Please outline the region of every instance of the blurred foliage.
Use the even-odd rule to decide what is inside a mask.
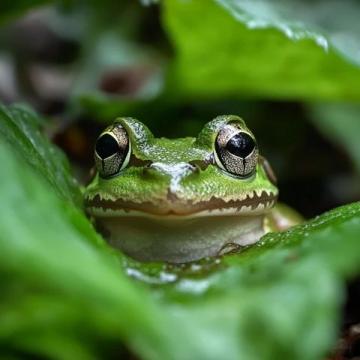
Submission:
[[[320,129],[320,130],[340,146],[343,145],[352,157],[356,168],[360,175],[360,144],[359,140],[360,128],[360,106],[353,104],[319,104],[311,107],[313,121]]]
[[[164,264],[140,264],[109,248],[81,210],[81,191],[70,170],[69,160],[77,175],[89,171],[93,142],[102,127],[118,115],[136,116],[150,124],[156,135],[179,136],[196,134],[204,123],[220,113],[235,113],[244,117],[256,134],[260,146],[279,174],[281,199],[294,204],[308,215],[359,199],[360,149],[359,107],[360,89],[359,31],[360,5],[355,1],[317,1],[176,0],[148,1],[23,1],[0,1],[0,65],[0,98],[6,102],[22,101],[31,104],[45,116],[40,117],[26,105],[0,106],[0,159],[1,163],[0,242],[0,356],[13,358],[40,357],[59,359],[139,358],[148,359],[323,359],[334,345],[339,330],[346,282],[360,274],[360,203],[356,202],[333,210],[287,232],[267,235],[261,242],[239,254],[183,266]],[[43,134],[50,134],[67,152],[69,159]]]
[[[96,359],[100,348],[109,351],[111,343],[121,340],[135,353],[146,359],[182,359],[186,358],[209,359],[276,359],[281,358],[304,359],[317,359],[324,355],[334,339],[337,320],[336,312],[342,301],[342,279],[350,277],[360,270],[360,244],[357,239],[360,228],[360,203],[340,208],[282,234],[269,234],[257,245],[238,255],[195,266],[184,272],[175,267],[159,265],[141,265],[120,255],[116,256],[98,237],[82,213],[69,206],[65,196],[56,196],[56,186],[41,162],[34,162],[20,151],[14,153],[9,149],[19,147],[21,143],[6,144],[1,140],[0,158],[3,170],[0,212],[0,267],[2,294],[0,318],[0,345],[10,354],[14,351],[65,359]],[[19,128],[8,127],[5,131],[9,138],[26,135],[20,130],[24,115],[35,116],[23,109],[19,113],[12,108],[3,110],[13,114],[12,120]],[[33,121],[26,129],[27,136],[39,144],[38,149],[42,151],[42,140],[37,137],[37,122]],[[48,154],[51,164],[61,160],[58,151]],[[70,181],[68,172],[60,167],[58,175]],[[126,274],[145,280],[140,284],[132,282]],[[126,350],[114,347],[119,354]]]
[[[11,20],[13,18],[11,17],[22,15],[22,13],[33,8],[46,4],[50,2],[49,0],[19,0],[15,1],[9,0],[2,0],[0,4],[0,23]]]

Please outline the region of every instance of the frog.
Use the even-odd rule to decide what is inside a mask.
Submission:
[[[128,256],[142,262],[162,262],[178,264],[198,261],[205,258],[214,258],[239,251],[255,244],[266,234],[272,231],[284,231],[302,221],[301,216],[291,208],[277,202],[279,193],[276,177],[268,161],[261,154],[255,137],[242,118],[236,115],[219,115],[205,125],[197,136],[173,139],[162,137],[156,138],[145,124],[131,117],[119,117],[101,133],[95,144],[94,154],[96,173],[84,192],[84,203],[87,214],[93,219],[110,245],[118,249]]]

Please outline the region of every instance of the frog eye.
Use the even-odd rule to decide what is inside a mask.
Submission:
[[[130,156],[130,143],[128,134],[121,124],[115,124],[114,125],[105,130],[99,137],[96,142],[95,149],[95,162],[98,170],[101,177],[107,178],[117,174],[121,170],[127,166]]]
[[[254,138],[252,134],[241,129],[234,124],[226,124],[219,132],[215,141],[215,159],[218,166],[229,173],[235,176],[244,177],[250,176],[255,170],[258,160],[258,149]]]

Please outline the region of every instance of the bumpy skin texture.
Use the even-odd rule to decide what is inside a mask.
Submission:
[[[127,131],[130,145],[129,162],[114,176],[105,178],[97,174],[87,188],[85,194],[85,205],[88,213],[95,218],[105,230],[111,243],[133,257],[145,261],[161,260],[179,263],[196,260],[208,256],[223,254],[236,248],[254,243],[267,231],[282,230],[295,223],[293,215],[287,222],[285,209],[274,210],[278,192],[271,169],[264,158],[258,155],[257,146],[253,152],[253,156],[248,158],[252,163],[253,170],[249,176],[236,176],[228,172],[217,156],[216,143],[218,134],[227,126],[235,124],[235,131],[241,131],[255,138],[242,119],[233,115],[224,115],[216,118],[207,124],[196,138],[185,138],[177,139],[155,138],[145,125],[133,118],[120,118],[115,121]]]
[[[242,120],[234,116],[221,116],[207,124],[196,138],[170,139],[154,137],[145,125],[131,118],[122,118],[118,120],[128,132],[132,149],[132,161],[119,175],[108,179],[103,179],[97,175],[86,190],[85,199],[87,206],[98,205],[104,205],[104,209],[138,209],[156,214],[191,214],[202,210],[232,207],[241,207],[242,202],[248,206],[255,208],[260,202],[262,196],[264,204],[268,202],[274,203],[278,193],[276,186],[270,182],[260,160],[254,174],[247,178],[239,178],[227,173],[216,164],[214,158],[214,145],[216,136],[220,128],[230,121],[237,121],[245,131],[249,132]]]

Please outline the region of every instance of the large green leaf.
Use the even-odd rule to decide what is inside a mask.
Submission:
[[[36,168],[41,162],[30,163],[23,155],[22,142],[0,140],[0,161],[2,165],[0,196],[0,348],[3,354],[34,354],[63,359],[87,359],[100,358],[120,341],[143,359],[277,359],[281,358],[302,359],[322,359],[335,339],[344,280],[360,272],[360,203],[352,204],[323,215],[306,224],[281,234],[269,234],[257,245],[239,254],[183,267],[176,267],[160,264],[143,265],[111,251],[95,232],[83,214],[62,197],[55,195],[56,182],[45,180],[49,173]],[[6,128],[7,139],[13,138],[25,114],[37,117],[23,108],[22,113],[12,112],[14,125]],[[36,127],[37,121],[29,122],[29,128]],[[51,156],[58,157],[54,151]]]
[[[17,105],[9,107],[0,106],[0,134],[3,140],[9,143],[14,151],[29,164],[31,165],[34,170],[40,173],[45,180],[49,181],[54,191],[64,198],[79,203],[81,196],[78,185],[74,179],[70,174],[70,169],[68,161],[62,152],[50,143],[41,133],[42,120],[34,113],[24,106]]]
[[[359,37],[360,31],[360,24],[358,20],[360,13],[360,7],[359,3],[353,0],[332,1],[324,0],[316,0],[309,2],[298,0],[258,0],[254,1],[242,0],[215,0],[225,8],[236,18],[252,29],[256,29],[273,28],[281,32],[289,38],[296,41],[302,39],[311,39],[318,45],[326,50],[332,46],[351,61],[360,65],[360,59],[359,55],[360,45]]]
[[[48,182],[42,181],[20,158],[15,156],[8,146],[0,145],[0,161],[3,165],[0,210],[0,273],[1,279],[0,324],[0,348],[20,349],[63,358],[75,359],[83,347],[91,349],[91,341],[122,339],[137,352],[147,358],[169,358],[172,351],[177,347],[171,334],[169,340],[166,331],[170,327],[163,318],[163,314],[150,300],[150,296],[139,287],[132,284],[122,271],[118,261],[104,246],[82,214],[53,194]],[[87,338],[86,344],[81,344],[81,337]]]
[[[294,0],[285,2],[255,1],[208,0],[198,1],[163,0],[163,21],[177,54],[176,63],[169,75],[169,88],[174,87],[188,97],[197,96],[207,97],[222,96],[265,96],[273,98],[299,99],[360,99],[360,70],[342,58],[334,48],[333,43],[355,61],[355,56],[359,63],[357,31],[350,34],[349,26],[358,27],[357,17],[360,7],[357,3],[348,1],[338,3],[337,8],[344,7],[353,21],[349,20],[342,42],[340,34],[335,25],[338,13],[334,7],[325,5],[325,1],[316,1],[317,6]],[[317,26],[321,19],[333,30],[329,45],[326,37]],[[322,12],[326,7],[335,14],[328,16]],[[347,41],[351,37],[356,43],[351,47]],[[352,51],[346,52],[347,46]]]

